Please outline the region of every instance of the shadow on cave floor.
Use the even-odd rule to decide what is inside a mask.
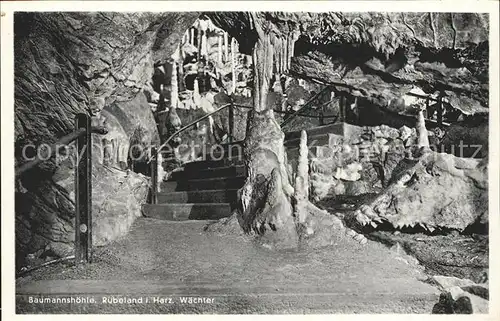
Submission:
[[[172,222],[140,218],[134,224],[129,234],[107,246],[96,249],[94,262],[86,267],[76,267],[63,264],[44,268],[34,272],[30,276],[17,280],[17,293],[51,293],[55,292],[123,294],[151,293],[157,295],[200,295],[218,298],[222,305],[207,307],[203,312],[215,311],[219,313],[341,313],[391,313],[430,313],[437,297],[436,289],[420,280],[425,279],[420,266],[409,263],[383,245],[375,242],[369,242],[363,246],[355,242],[341,241],[333,246],[321,249],[288,251],[271,251],[258,246],[243,235],[210,233],[202,231],[207,221]],[[119,311],[108,306],[98,312],[133,313],[135,308],[122,306]],[[24,305],[20,302],[17,309],[21,312],[36,312],[36,305]],[[146,310],[153,313],[176,311],[164,307],[157,310]],[[61,313],[65,310],[47,307],[45,312]],[[194,307],[182,311],[186,313],[200,313]]]

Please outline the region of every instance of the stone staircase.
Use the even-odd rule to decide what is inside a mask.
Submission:
[[[183,170],[173,173],[169,180],[160,184],[161,191],[157,194],[157,204],[144,204],[142,208],[144,216],[158,219],[179,221],[188,220],[215,220],[229,216],[236,205],[237,191],[244,185],[246,174],[242,152],[242,142],[236,142],[230,145],[222,145],[224,149],[215,150],[214,152],[205,154],[203,160],[186,163]],[[317,127],[307,130],[311,157],[324,157],[333,151],[333,146],[346,140],[363,128],[343,123]],[[300,141],[301,131],[285,133],[285,145],[287,149],[288,162],[295,166],[298,158],[298,148]]]

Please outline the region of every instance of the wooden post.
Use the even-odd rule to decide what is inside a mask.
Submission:
[[[91,118],[86,114],[81,113],[76,115],[75,124],[76,130],[85,129],[85,133],[76,139],[77,153],[77,160],[75,168],[75,205],[76,209],[75,218],[75,260],[76,264],[85,263],[90,263],[92,260],[92,200],[91,195],[92,189],[91,182],[92,176],[91,172],[92,166],[91,161],[92,157],[91,152],[92,148],[91,131]]]
[[[229,125],[229,136],[228,138],[230,145],[233,141],[234,125],[234,107],[233,102],[231,99],[231,104],[229,107],[229,113],[228,117]]]
[[[151,152],[151,178],[152,182],[151,193],[151,204],[156,204],[157,202],[158,178],[157,180],[158,174],[157,153],[158,151],[156,147],[152,147]]]

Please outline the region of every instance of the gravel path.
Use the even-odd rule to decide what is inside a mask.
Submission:
[[[437,289],[417,279],[424,279],[422,268],[378,243],[369,241],[365,246],[351,242],[317,250],[273,251],[262,248],[242,236],[216,234],[203,232],[206,221],[172,222],[141,218],[135,222],[127,236],[95,251],[95,262],[85,267],[76,267],[63,264],[42,269],[17,281],[17,313],[37,313],[41,312],[60,313],[243,313],[391,313],[430,313],[433,304],[437,302]],[[69,294],[90,294],[96,297],[97,304],[29,304],[29,294],[55,294],[62,296]],[[153,297],[159,294],[173,298],[174,304],[102,304],[102,297],[110,294]],[[216,302],[199,304],[182,304],[179,297],[191,295],[211,298]]]

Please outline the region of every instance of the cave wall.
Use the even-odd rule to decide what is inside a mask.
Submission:
[[[146,199],[149,180],[142,175],[124,170],[129,164],[119,164],[118,159],[108,160],[97,157],[104,147],[114,142],[114,148],[126,153],[131,141],[146,145],[158,142],[158,133],[151,110],[142,91],[153,75],[153,66],[167,62],[185,31],[199,15],[195,12],[177,13],[116,13],[54,12],[40,13],[20,12],[15,14],[14,38],[15,88],[14,92],[16,165],[23,164],[22,148],[28,144],[52,143],[74,129],[74,115],[81,112],[94,115],[95,125],[105,125],[110,132],[104,136],[93,135],[93,185],[94,243],[101,245],[126,233],[134,218],[140,215],[139,207]],[[72,252],[74,215],[73,158],[62,155],[61,159],[53,159],[25,173],[16,183],[16,256],[18,268],[26,264],[25,257],[63,256]],[[74,156],[70,149],[67,155]]]

